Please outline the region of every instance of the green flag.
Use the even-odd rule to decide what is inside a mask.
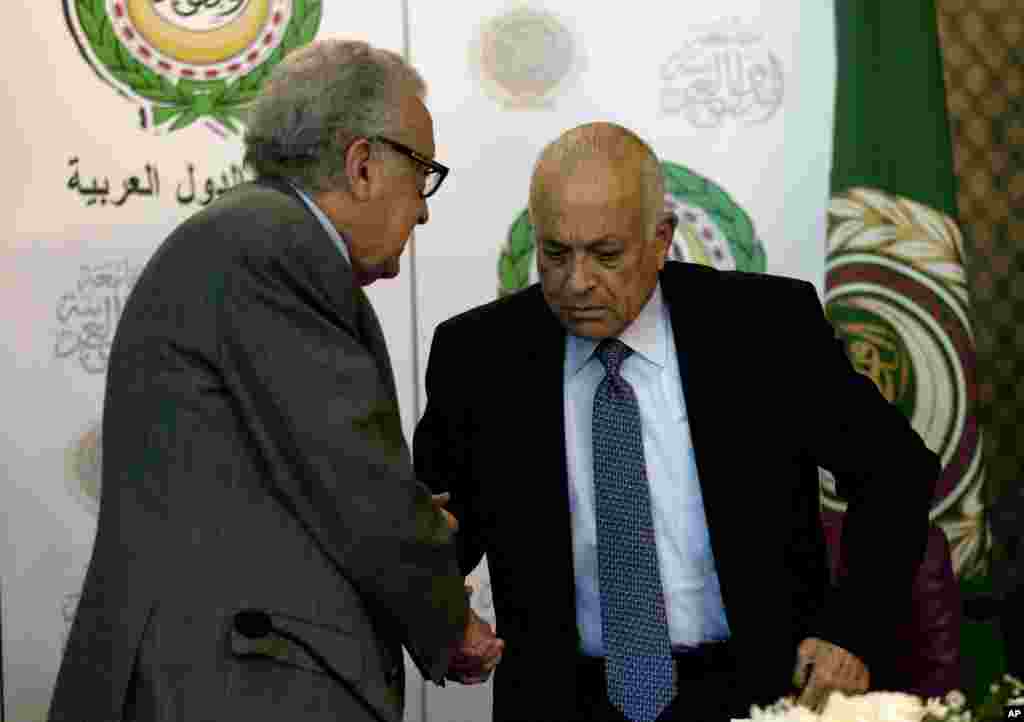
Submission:
[[[991,543],[984,515],[983,488],[985,477],[982,436],[976,417],[975,349],[970,319],[963,240],[957,223],[956,186],[934,0],[836,0],[838,71],[831,202],[829,209],[825,291],[826,310],[857,369],[871,377],[884,395],[904,412],[929,447],[941,457],[943,468],[933,498],[931,518],[943,528],[951,542],[955,570],[961,578],[985,573]],[[832,511],[842,510],[843,503],[825,483],[825,504]]]

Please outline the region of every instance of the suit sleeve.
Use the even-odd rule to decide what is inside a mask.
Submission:
[[[428,488],[415,479],[404,448],[397,408],[379,378],[374,358],[358,341],[353,325],[319,297],[302,272],[285,257],[248,257],[235,266],[225,286],[219,319],[222,361],[228,384],[253,436],[252,442],[265,456],[268,491],[302,523],[324,552],[364,597],[368,608],[395,626],[426,677],[442,684],[452,649],[464,631],[468,608],[456,562],[453,537],[440,513],[433,507]]]
[[[883,654],[896,620],[908,614],[913,580],[922,559],[927,537],[929,507],[940,470],[939,458],[929,450],[901,411],[887,401],[869,378],[855,371],[843,346],[823,313],[813,286],[805,284],[806,296],[801,309],[808,323],[796,325],[809,331],[809,384],[806,389],[808,409],[806,432],[807,451],[815,463],[831,472],[837,480],[837,492],[848,504],[841,542],[847,573],[814,626],[817,635],[845,648],[868,663]]]
[[[414,457],[417,476],[436,493],[451,492],[452,498],[447,508],[459,519],[459,531],[456,538],[460,571],[466,576],[480,563],[485,552],[484,533],[487,524],[486,516],[480,497],[479,480],[473,476],[471,451],[475,430],[467,398],[468,382],[473,376],[465,369],[460,369],[457,345],[453,342],[450,324],[442,324],[436,331],[429,356],[426,377],[427,407],[417,426],[414,437]]]

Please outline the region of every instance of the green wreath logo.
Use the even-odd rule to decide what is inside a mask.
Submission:
[[[708,265],[718,268],[758,272],[766,271],[766,255],[749,216],[723,189],[708,179],[681,165],[665,161],[661,163],[665,178],[665,204],[677,214],[678,223],[669,258]],[[505,296],[526,288],[531,282],[535,244],[534,232],[527,211],[523,210],[516,218],[510,228],[499,258],[498,269],[498,296]]]
[[[720,269],[732,269],[751,272],[764,272],[767,266],[765,249],[757,237],[753,223],[749,215],[725,190],[709,179],[684,166],[666,161],[661,164],[665,178],[666,204],[677,214],[678,224],[669,258],[713,266]]]
[[[885,399],[901,410],[907,418],[913,418],[917,395],[917,375],[914,368],[913,358],[897,328],[882,314],[856,304],[834,301],[826,305],[826,314],[844,344],[848,356],[855,369],[872,380]]]
[[[509,231],[506,244],[501,251],[498,271],[499,281],[498,296],[508,295],[529,286],[530,271],[535,245],[534,231],[528,215],[528,210],[523,210],[513,223]]]
[[[64,0],[68,25],[83,54],[101,77],[120,91],[147,104],[153,128],[172,132],[186,128],[202,118],[209,118],[231,133],[239,134],[243,107],[256,97],[265,78],[288,52],[311,41],[319,29],[323,0],[92,0]]]

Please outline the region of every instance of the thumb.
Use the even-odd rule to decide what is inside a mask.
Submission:
[[[793,686],[798,689],[803,689],[807,683],[814,665],[810,659],[798,658],[793,674]]]
[[[432,502],[435,507],[442,507],[446,505],[450,500],[451,496],[450,492],[445,492],[441,494],[432,494]]]
[[[797,658],[793,673],[793,683],[796,688],[801,689],[807,684],[814,665],[814,661],[816,646],[812,640],[804,640],[797,649]]]

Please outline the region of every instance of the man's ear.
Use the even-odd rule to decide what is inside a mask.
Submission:
[[[662,214],[656,226],[655,233],[655,240],[658,245],[660,262],[659,269],[663,267],[671,247],[678,220],[674,212],[668,211]]]
[[[359,138],[349,144],[345,152],[344,163],[344,170],[350,191],[357,200],[368,200],[371,195],[371,175],[374,171],[371,162],[371,145],[369,140],[365,138]]]

